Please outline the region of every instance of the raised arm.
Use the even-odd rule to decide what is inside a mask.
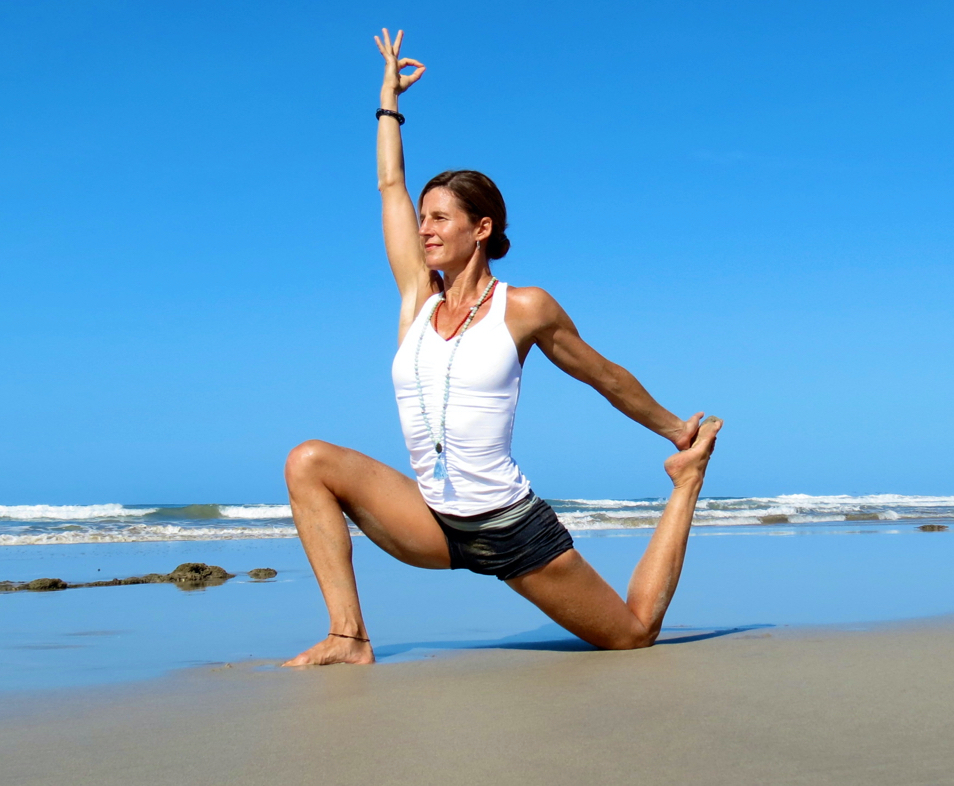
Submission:
[[[418,232],[417,212],[406,187],[403,148],[399,122],[394,116],[382,115],[378,122],[377,153],[378,185],[382,198],[383,227],[386,250],[392,272],[402,298],[401,322],[409,324],[419,307],[421,296],[430,286],[430,275],[425,265]],[[399,31],[392,44],[388,30],[383,28],[382,38],[374,37],[385,62],[385,71],[380,100],[380,109],[398,112],[398,97],[423,76],[425,68],[418,60],[399,57],[404,31]],[[415,67],[414,73],[402,75],[401,70],[408,67]]]
[[[669,440],[681,451],[690,447],[698,430],[702,412],[696,414],[684,421],[660,405],[633,375],[624,368],[606,359],[584,341],[567,313],[554,298],[542,289],[529,287],[515,290],[513,300],[508,300],[508,325],[512,312],[515,319],[516,334],[520,335],[525,348],[523,356],[534,343],[558,367],[571,376],[593,387],[615,407],[628,417]]]

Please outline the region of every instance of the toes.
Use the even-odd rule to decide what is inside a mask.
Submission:
[[[696,439],[693,444],[693,448],[700,448],[703,452],[707,459],[713,454],[717,439],[717,435],[723,424],[722,420],[713,416],[709,416],[701,425]]]
[[[723,424],[722,420],[714,416],[709,416],[701,424],[694,443],[714,441]]]

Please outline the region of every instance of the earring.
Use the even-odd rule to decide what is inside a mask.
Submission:
[[[481,244],[479,238],[477,241],[477,250],[479,251],[481,247]]]

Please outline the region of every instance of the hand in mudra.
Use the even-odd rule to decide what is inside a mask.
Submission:
[[[425,66],[418,61],[410,58],[400,58],[400,49],[403,38],[403,30],[399,30],[392,45],[388,29],[382,29],[383,40],[375,35],[375,41],[386,62],[384,80],[382,90],[391,90],[396,96],[404,92],[414,83],[419,80],[425,70]],[[414,72],[409,74],[400,74],[402,69],[415,66]]]

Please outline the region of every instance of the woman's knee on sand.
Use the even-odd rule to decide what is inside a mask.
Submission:
[[[607,650],[630,650],[647,648],[653,646],[660,632],[659,628],[655,630],[647,628],[634,614],[631,619],[625,622],[614,629],[599,636],[599,640],[591,641],[594,645]]]

